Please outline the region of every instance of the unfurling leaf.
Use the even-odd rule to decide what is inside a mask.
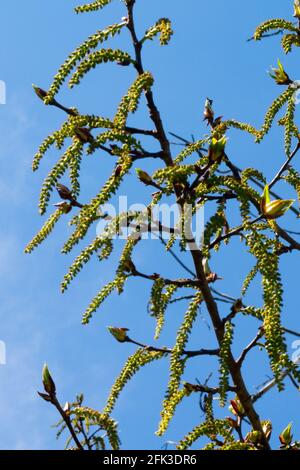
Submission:
[[[211,124],[214,120],[214,112],[212,108],[213,100],[206,98],[204,110],[204,121],[207,120],[208,124]]]
[[[287,73],[285,71],[279,59],[278,60],[278,68],[272,68],[269,74],[275,81],[278,85],[288,85],[292,83],[292,81],[289,77]]]
[[[227,140],[228,139],[224,136],[219,139],[215,138],[212,138],[209,148],[208,156],[209,160],[214,162],[222,158]]]
[[[277,200],[271,201],[270,198],[269,187],[270,186],[266,185],[263,193],[260,206],[262,213],[266,218],[271,220],[276,219],[282,216],[291,206],[295,201],[293,200]]]
[[[47,92],[41,88],[36,86],[33,83],[32,86],[34,90],[34,91],[39,98],[44,102],[45,97],[46,99],[47,93]]]
[[[151,185],[153,182],[153,181],[150,175],[146,172],[140,169],[136,169],[136,172],[139,179],[143,184],[147,185]]]
[[[54,382],[49,371],[47,364],[45,364],[43,368],[42,375],[42,379],[45,391],[49,394],[50,397],[55,395],[56,391],[56,387]]]
[[[288,446],[291,444],[293,437],[292,433],[291,432],[292,423],[289,423],[287,427],[283,430],[279,437],[279,439],[282,445],[284,446]]]
[[[294,14],[293,16],[297,18],[300,18],[300,0],[294,0]]]
[[[128,329],[127,328],[123,328],[108,326],[110,327],[107,327],[109,331],[115,339],[119,342],[126,342],[127,340],[127,333]]]

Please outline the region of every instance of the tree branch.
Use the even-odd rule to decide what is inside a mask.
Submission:
[[[258,431],[260,434],[262,443],[265,449],[270,449],[269,443],[263,431],[260,419],[253,405],[253,402],[245,384],[241,371],[241,369],[234,358],[231,349],[228,354],[228,365],[231,377],[236,388],[237,395],[244,409],[246,415],[249,419],[254,430]],[[200,282],[200,288],[210,316],[220,348],[222,347],[224,335],[224,324],[219,313],[217,304],[214,299],[206,279],[202,263],[203,257],[200,250],[195,250],[193,244],[191,252],[193,258],[197,276]]]
[[[248,346],[243,350],[238,360],[237,361],[238,366],[241,367],[247,355],[254,347],[258,345],[259,340],[264,336],[264,331],[263,327],[261,327],[258,332],[254,339],[250,342]]]
[[[201,349],[199,350],[194,350],[190,351],[184,350],[182,354],[189,358],[193,357],[207,355],[211,356],[215,356],[219,355],[219,349]],[[146,349],[149,351],[164,352],[168,354],[172,354],[173,350],[169,348],[161,348],[153,346],[146,345],[142,343],[132,339],[131,338],[127,336],[125,341]]]
[[[173,161],[171,155],[170,144],[167,138],[159,112],[155,104],[152,91],[150,90],[145,91],[145,95],[149,111],[150,116],[155,126],[157,133],[157,137],[160,143],[162,151],[164,152],[164,159],[167,165],[173,165]],[[130,32],[135,53],[135,67],[139,75],[142,75],[144,72],[141,53],[142,47],[142,43],[138,40],[137,35],[135,30],[134,17],[133,12],[135,1],[127,2],[128,20],[127,28]]]
[[[270,189],[279,181],[283,173],[287,170],[290,163],[300,149],[300,141],[299,141],[295,148],[286,161],[281,167],[270,183],[268,185]]]
[[[68,428],[71,435],[79,451],[80,450],[84,450],[84,449],[78,438],[74,429],[70,418],[66,412],[64,411],[55,395],[51,398],[51,403],[55,406],[65,423]]]

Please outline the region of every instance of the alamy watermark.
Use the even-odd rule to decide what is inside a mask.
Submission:
[[[6,83],[2,80],[0,80],[0,105],[5,105],[6,103]]]
[[[293,95],[294,102],[297,106],[300,102],[300,80],[295,80],[290,86],[295,89],[295,91]]]
[[[300,362],[300,340],[294,340],[292,344],[292,349],[294,349],[295,350],[292,355],[292,360],[294,363],[299,364]]]
[[[0,340],[0,365],[6,365],[6,344],[5,342]]]
[[[158,203],[150,207],[140,203],[129,204],[127,196],[120,196],[117,200],[117,204],[108,204],[103,205],[98,213],[99,221],[97,225],[97,233],[98,237],[104,236],[113,239],[119,238],[124,239],[135,235],[145,240],[161,238],[168,240],[173,237],[187,241],[187,249],[193,249],[195,243],[201,246],[204,232],[204,208],[186,204],[182,207],[177,204]]]

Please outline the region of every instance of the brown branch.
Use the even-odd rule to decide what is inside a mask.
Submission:
[[[240,179],[239,173],[242,171],[239,167],[232,163],[226,153],[224,155],[224,162],[231,172],[235,178]],[[298,151],[300,143],[299,143],[291,154],[289,158],[280,169],[280,173],[279,178],[287,168],[290,162],[294,157]],[[254,177],[250,177],[249,180],[262,190],[264,189],[264,184],[259,181]],[[171,133],[169,134],[174,135],[179,139],[186,143],[186,145],[189,145],[193,142]],[[270,190],[270,194],[277,199],[281,199],[281,196],[277,193],[271,190]],[[299,211],[293,207],[289,209],[298,216],[300,215]],[[277,180],[274,182],[275,178],[279,175],[277,174],[273,179],[269,185],[270,189],[272,188]]]
[[[201,281],[198,279],[189,279],[185,278],[173,279],[164,278],[159,275],[160,274],[154,273],[151,275],[144,274],[139,271],[133,266],[132,266],[130,275],[139,277],[153,281],[159,278],[162,279],[165,285],[175,285],[179,287],[194,287],[199,288],[201,285]],[[206,278],[206,282],[209,283],[215,282],[219,279],[217,275],[211,272]]]
[[[276,233],[282,238],[289,243],[290,246],[288,247],[289,251],[296,250],[300,250],[300,244],[283,229],[277,224],[276,225]]]
[[[220,202],[232,199],[236,199],[237,197],[238,196],[230,191],[227,191],[229,192],[219,195],[205,195],[201,196],[201,200],[205,199],[209,201],[213,201]]]
[[[260,182],[253,177],[250,177],[249,180],[251,181],[258,187],[262,190],[264,189],[265,185]],[[281,199],[281,196],[277,193],[271,190],[270,193],[273,197],[277,199]],[[294,207],[290,207],[290,210],[298,217],[300,214],[300,212],[296,209]]]
[[[257,346],[259,341],[264,335],[264,330],[262,326],[257,333],[257,334],[255,337],[242,352],[238,360],[236,361],[239,367],[241,367],[247,355],[253,348]]]
[[[271,389],[277,384],[277,380],[273,379],[269,381],[255,394],[251,396],[253,404],[254,403],[258,400]],[[280,374],[280,379],[282,380],[289,375],[289,371],[287,369]]]
[[[176,254],[172,248],[169,248],[168,252],[170,253],[170,254],[183,269],[187,272],[194,277],[196,277],[196,274],[188,267],[184,264]],[[167,244],[164,239],[160,236],[159,238],[162,243],[166,246]]]
[[[71,435],[79,451],[80,450],[84,450],[84,449],[78,438],[74,429],[70,418],[66,412],[64,411],[56,397],[57,396],[52,396],[51,398],[51,402],[55,407],[58,411],[65,423],[68,428]]]
[[[125,131],[131,134],[138,134],[150,136],[156,138],[154,139],[158,139],[157,131],[155,130],[149,130],[126,126],[125,129]]]
[[[220,388],[216,387],[209,387],[206,385],[198,384],[194,384],[186,383],[184,387],[193,392],[207,393],[208,394],[215,395],[220,393]],[[228,390],[232,392],[236,392],[236,387],[229,386],[228,389]]]
[[[88,450],[92,450],[92,445],[90,444],[90,440],[85,430],[84,425],[84,421],[81,417],[79,420],[79,429],[82,434],[84,438],[85,443],[88,449]]]
[[[293,335],[297,337],[300,337],[300,333],[290,329],[283,327],[283,329],[282,327],[283,331],[289,334]]]
[[[299,150],[300,148],[300,141],[299,141],[295,148],[286,161],[281,167],[270,183],[268,185],[270,189],[279,181],[283,173],[287,170],[289,165],[291,161],[295,156]]]
[[[150,90],[145,91],[145,95],[149,111],[150,116],[155,126],[157,133],[157,138],[160,142],[161,148],[164,153],[164,158],[165,162],[169,165],[173,165],[173,161],[171,155],[170,144],[167,138],[163,125],[160,114],[155,104],[152,91]],[[131,0],[133,1],[127,2],[128,20],[127,28],[130,32],[135,53],[135,67],[139,75],[142,75],[144,72],[141,53],[142,47],[142,43],[138,40],[135,28],[134,20],[133,11],[135,0]]]
[[[62,110],[63,111],[69,115],[73,116],[77,116],[77,114],[76,110],[67,107],[58,102],[56,99],[54,99],[48,104]]]
[[[151,275],[149,275],[139,272],[139,271],[135,269],[130,273],[134,276],[140,277],[145,279],[152,280],[152,281],[157,279],[160,278],[162,279],[165,285],[175,285],[179,287],[199,287],[199,280],[195,279],[189,279],[185,278],[179,279],[172,279],[162,278],[159,274],[155,273]]]
[[[261,37],[262,39],[265,38],[271,37],[279,35],[282,35],[284,33],[284,29],[281,29],[275,32],[269,33],[264,33]],[[249,38],[248,37],[247,42],[251,42],[251,41],[255,40],[255,37],[253,36]]]
[[[253,405],[252,399],[248,391],[241,372],[241,369],[235,360],[230,349],[228,356],[228,365],[231,377],[236,388],[237,395],[244,409],[246,415],[249,419],[254,430],[259,432],[265,449],[270,449],[270,445],[263,432],[260,418]],[[200,288],[210,316],[220,348],[222,347],[224,335],[224,324],[219,313],[217,304],[213,297],[205,276],[202,261],[203,258],[200,250],[195,250],[193,242],[191,253],[193,258],[197,276],[200,282]]]
[[[203,349],[189,351],[185,350],[181,353],[189,358],[193,357],[206,355],[213,356],[219,355],[219,349],[205,349],[201,348]],[[132,339],[131,338],[127,336],[124,342],[128,342],[144,348],[150,351],[163,352],[168,354],[172,354],[173,350],[169,348],[161,348],[153,346],[146,345],[142,343]]]
[[[195,248],[196,243],[192,236],[188,242],[190,248],[197,276],[197,280],[214,327],[217,339],[221,348],[224,335],[224,325],[219,314],[218,308],[211,291],[202,265],[203,257],[201,251]],[[235,361],[231,351],[230,350],[228,363],[231,376],[236,389],[237,394],[246,414],[250,421],[254,430],[259,431],[265,449],[270,449],[270,446],[263,432],[261,421],[253,406],[252,400],[244,382],[240,369]],[[174,164],[171,156],[170,148],[170,144],[166,136],[159,112],[154,102],[152,91],[150,90],[145,93],[151,119],[154,123],[158,134],[158,138],[162,149],[164,153],[164,158],[166,165],[171,166]],[[135,29],[133,15],[133,7],[136,0],[127,1],[128,17],[128,28],[131,34],[133,44],[135,49],[136,69],[139,74],[144,73],[141,56],[142,45],[138,40]]]
[[[225,240],[226,240],[234,236],[238,235],[243,231],[244,227],[243,225],[240,226],[230,231],[226,234],[216,237],[215,240],[212,241],[209,246],[210,249],[214,248],[214,246]],[[251,221],[250,223],[251,225],[256,223],[262,219],[264,217],[261,215]]]

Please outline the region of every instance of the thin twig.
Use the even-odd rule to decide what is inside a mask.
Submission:
[[[284,32],[284,30],[278,30],[278,31],[270,33],[265,33],[260,37],[262,38],[266,38],[275,36],[280,35],[282,35]],[[249,42],[255,40],[255,37],[253,36],[249,38],[248,37],[247,42]]]
[[[212,241],[209,246],[210,249],[221,242],[230,238],[233,236],[240,235],[244,228],[244,226],[242,225],[234,229],[223,235],[221,235],[215,238],[216,239]],[[252,225],[256,223],[262,219],[264,217],[261,215],[249,222]]]
[[[300,333],[290,329],[283,327],[285,328],[282,328],[284,332],[288,333],[289,334],[293,335],[297,337],[300,337]]]
[[[171,247],[168,251],[171,255],[183,269],[194,277],[196,277],[196,276],[195,272],[194,272],[184,264],[172,249]],[[163,237],[159,236],[160,241],[166,246],[167,246],[167,244]]]
[[[84,450],[84,449],[78,438],[74,429],[72,425],[71,420],[67,413],[64,411],[56,397],[57,396],[53,396],[52,398],[51,396],[51,402],[56,408],[60,414],[69,430],[70,433],[76,445],[79,450]]]
[[[259,341],[264,335],[264,331],[263,327],[261,327],[255,337],[242,352],[238,360],[237,361],[238,366],[241,367],[247,355],[253,348],[257,346]]]
[[[92,447],[90,443],[90,440],[87,434],[86,433],[84,426],[84,421],[81,417],[80,422],[80,430],[84,437],[85,442],[88,449],[88,450],[92,450]]]
[[[270,183],[268,185],[270,189],[279,181],[282,175],[287,169],[291,161],[295,156],[299,150],[300,148],[300,142],[298,142],[298,143],[293,151],[285,162],[281,167]]]
[[[199,349],[201,350],[196,350],[188,351],[184,350],[182,354],[190,358],[193,357],[207,355],[212,356],[219,355],[219,349]],[[174,350],[167,348],[161,348],[153,346],[146,345],[142,343],[132,339],[130,337],[126,337],[125,341],[146,349],[150,351],[162,352],[168,354],[172,354]]]

